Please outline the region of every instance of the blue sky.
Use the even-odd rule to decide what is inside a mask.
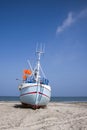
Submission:
[[[28,68],[27,59],[29,59],[34,67],[36,58],[35,55],[36,43],[45,44],[45,54],[41,60],[42,67],[48,79],[49,79],[52,90],[52,96],[87,96],[87,1],[85,0],[28,0],[0,0],[0,96],[18,96],[19,94],[18,87],[19,81],[16,81],[16,78],[22,79],[22,73],[23,69]]]

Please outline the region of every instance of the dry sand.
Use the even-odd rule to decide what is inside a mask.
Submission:
[[[23,108],[23,106],[18,102],[0,102],[0,130],[87,130],[87,103],[57,103],[53,102],[49,103],[47,107],[43,109],[42,108],[34,110],[29,108]]]

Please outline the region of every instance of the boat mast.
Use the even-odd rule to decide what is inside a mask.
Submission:
[[[37,77],[36,75],[36,80],[39,84],[40,80],[40,68],[41,70],[40,62],[41,54],[45,53],[44,52],[43,50],[45,49],[41,47],[43,46],[40,46],[39,50],[38,48],[36,48],[37,58],[37,65],[36,69],[37,73],[36,71]]]
[[[39,50],[41,51],[36,51],[38,57],[37,58],[37,79],[36,79],[38,83],[40,80],[40,62],[41,54],[43,54],[43,51]]]

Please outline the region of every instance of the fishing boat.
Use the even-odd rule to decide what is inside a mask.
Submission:
[[[49,103],[51,96],[51,88],[49,84],[49,82],[45,75],[43,71],[40,63],[41,55],[41,54],[45,53],[41,50],[37,51],[36,50],[37,58],[36,65],[34,69],[32,69],[32,67],[29,61],[28,62],[28,63],[30,67],[30,69],[25,69],[23,72],[23,79],[19,86],[20,96],[20,100],[23,105],[28,105],[28,106],[33,108],[36,109],[38,108],[47,106],[48,102]]]

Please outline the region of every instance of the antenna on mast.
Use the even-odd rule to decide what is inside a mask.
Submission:
[[[43,47],[41,42],[41,44],[38,44],[37,42],[36,49],[36,53],[40,53],[40,54],[44,53],[45,48],[45,44]]]

